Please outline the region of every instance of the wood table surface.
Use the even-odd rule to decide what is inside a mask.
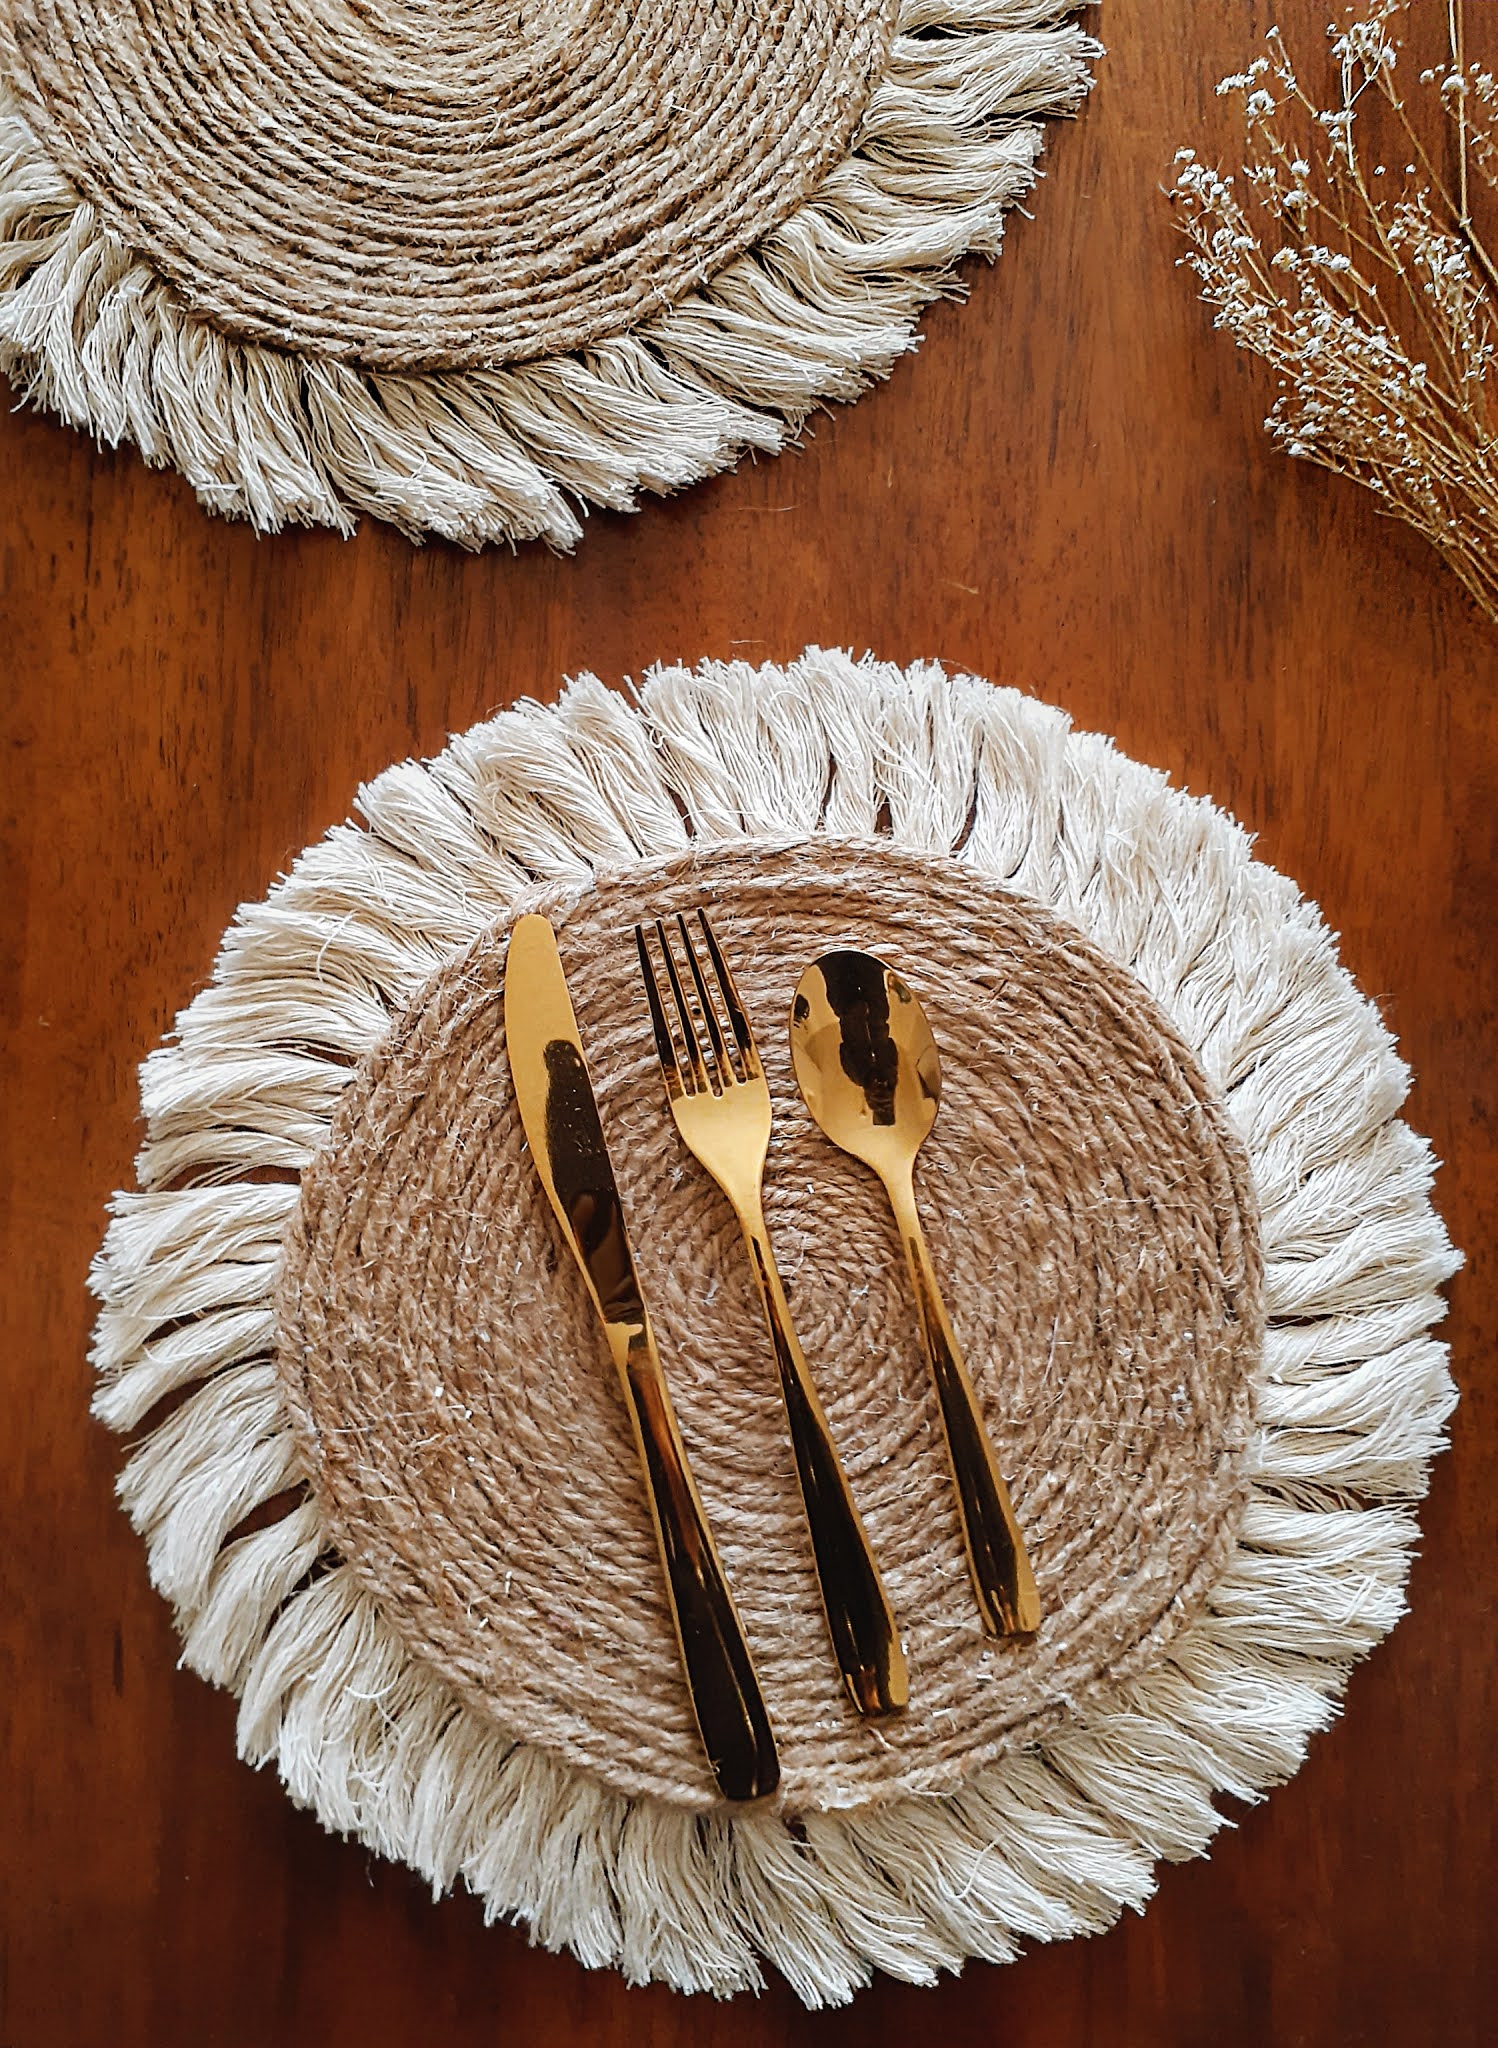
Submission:
[[[2,2048],[392,2048],[420,2042],[726,2048],[752,2043],[1137,2048],[1468,2044],[1498,2039],[1495,2003],[1494,1304],[1498,641],[1431,553],[1353,488],[1278,456],[1263,436],[1264,380],[1217,335],[1193,294],[1159,189],[1179,142],[1230,134],[1212,84],[1247,59],[1271,18],[1302,42],[1319,41],[1327,0],[1116,0],[1099,24],[1111,47],[1082,120],[1054,131],[1045,180],[996,268],[974,267],[970,303],[931,311],[923,349],[862,404],[818,419],[803,448],[629,517],[593,517],[576,558],[412,547],[388,530],[260,538],[202,513],[184,484],[25,411],[0,417],[0,661],[4,667],[4,1478],[0,1564]],[[358,782],[526,693],[549,699],[580,668],[616,683],[659,659],[786,659],[811,642],[960,665],[1039,694],[1237,814],[1270,860],[1317,900],[1416,1073],[1408,1114],[1443,1159],[1436,1198],[1469,1265],[1452,1287],[1448,1333],[1463,1397],[1425,1509],[1408,1619],[1352,1678],[1343,1713],[1294,1780],[1224,1830],[1209,1860],[1166,1869],[1154,1902],[1110,1931],[919,1990],[880,1980],[841,2014],[805,2015],[782,1984],[726,2005],[636,1988],[483,1923],[466,1894],[435,1905],[413,1876],[333,1837],[234,1757],[234,1702],[176,1668],[177,1640],[111,1489],[122,1449],[89,1415],[87,1266],[138,1139],[135,1065],[206,976],[226,920],[348,809]]]

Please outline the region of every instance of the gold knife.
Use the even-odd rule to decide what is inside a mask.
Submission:
[[[778,1786],[780,1772],[773,1734],[752,1662],[687,1460],[628,1243],[622,1210],[553,928],[543,916],[526,915],[512,929],[505,969],[504,1020],[508,1056],[521,1118],[536,1168],[597,1309],[626,1401],[642,1466],[679,1646],[702,1743],[722,1796],[735,1802],[764,1798]]]

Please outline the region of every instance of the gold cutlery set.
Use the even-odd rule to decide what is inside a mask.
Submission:
[[[722,1797],[737,1802],[767,1797],[780,1781],[775,1742],[754,1667],[687,1458],[628,1241],[623,1212],[553,928],[544,916],[524,915],[512,929],[505,972],[504,1024],[513,1084],[535,1166],[599,1314],[632,1421],[693,1710]],[[668,1104],[684,1144],[720,1187],[739,1218],[775,1358],[832,1646],[852,1704],[866,1718],[899,1714],[908,1704],[907,1666],[892,1611],[792,1322],[766,1229],[761,1190],[772,1125],[771,1097],[748,1016],[705,911],[698,909],[696,936],[684,916],[635,928],[636,945]],[[1041,1616],[1035,1579],[939,1289],[916,1208],[912,1169],[940,1105],[940,1058],[921,1004],[896,972],[866,953],[845,950],[825,954],[803,972],[791,1006],[792,1065],[807,1109],[829,1140],[868,1166],[884,1184],[904,1246],[947,1444],[971,1575],[984,1628],[993,1637],[1033,1632]]]

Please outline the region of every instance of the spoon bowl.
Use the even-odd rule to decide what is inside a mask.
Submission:
[[[791,1049],[798,1085],[812,1115],[829,1139],[887,1180],[891,1174],[909,1176],[916,1155],[932,1127],[940,1101],[941,1069],[937,1047],[923,1008],[904,980],[884,963],[861,951],[841,950],[825,954],[804,971],[792,1002]]]

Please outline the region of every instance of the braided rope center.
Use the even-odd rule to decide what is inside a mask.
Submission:
[[[1139,983],[1055,915],[941,860],[821,840],[710,849],[647,864],[539,902],[553,914],[668,1375],[778,1732],[788,1808],[802,1812],[955,1789],[972,1769],[1059,1726],[1099,1687],[1147,1668],[1202,1603],[1235,1540],[1263,1328],[1261,1261],[1246,1156],[1192,1054]],[[589,1303],[527,1158],[505,1060],[501,1021],[505,931],[493,930],[443,967],[348,1086],[327,1147],[306,1174],[281,1282],[279,1359],[333,1537],[411,1647],[511,1736],[544,1744],[622,1791],[711,1806],[625,1415]],[[912,1706],[902,1721],[869,1727],[848,1707],[828,1645],[773,1370],[738,1230],[723,1197],[682,1149],[665,1107],[630,937],[633,921],[705,902],[739,975],[777,1107],[765,1206],[799,1329],[907,1642]],[[944,1099],[916,1177],[937,1266],[1030,1547],[1047,1614],[1034,1642],[988,1643],[978,1629],[936,1414],[897,1238],[878,1185],[812,1127],[791,1079],[785,1021],[800,967],[837,944],[865,946],[899,967],[923,997],[942,1051]]]
[[[54,159],[126,242],[176,285],[196,313],[233,335],[384,369],[493,365],[565,353],[624,331],[702,282],[795,210],[848,148],[890,40],[893,0],[193,0],[17,0],[10,26],[18,85]]]

